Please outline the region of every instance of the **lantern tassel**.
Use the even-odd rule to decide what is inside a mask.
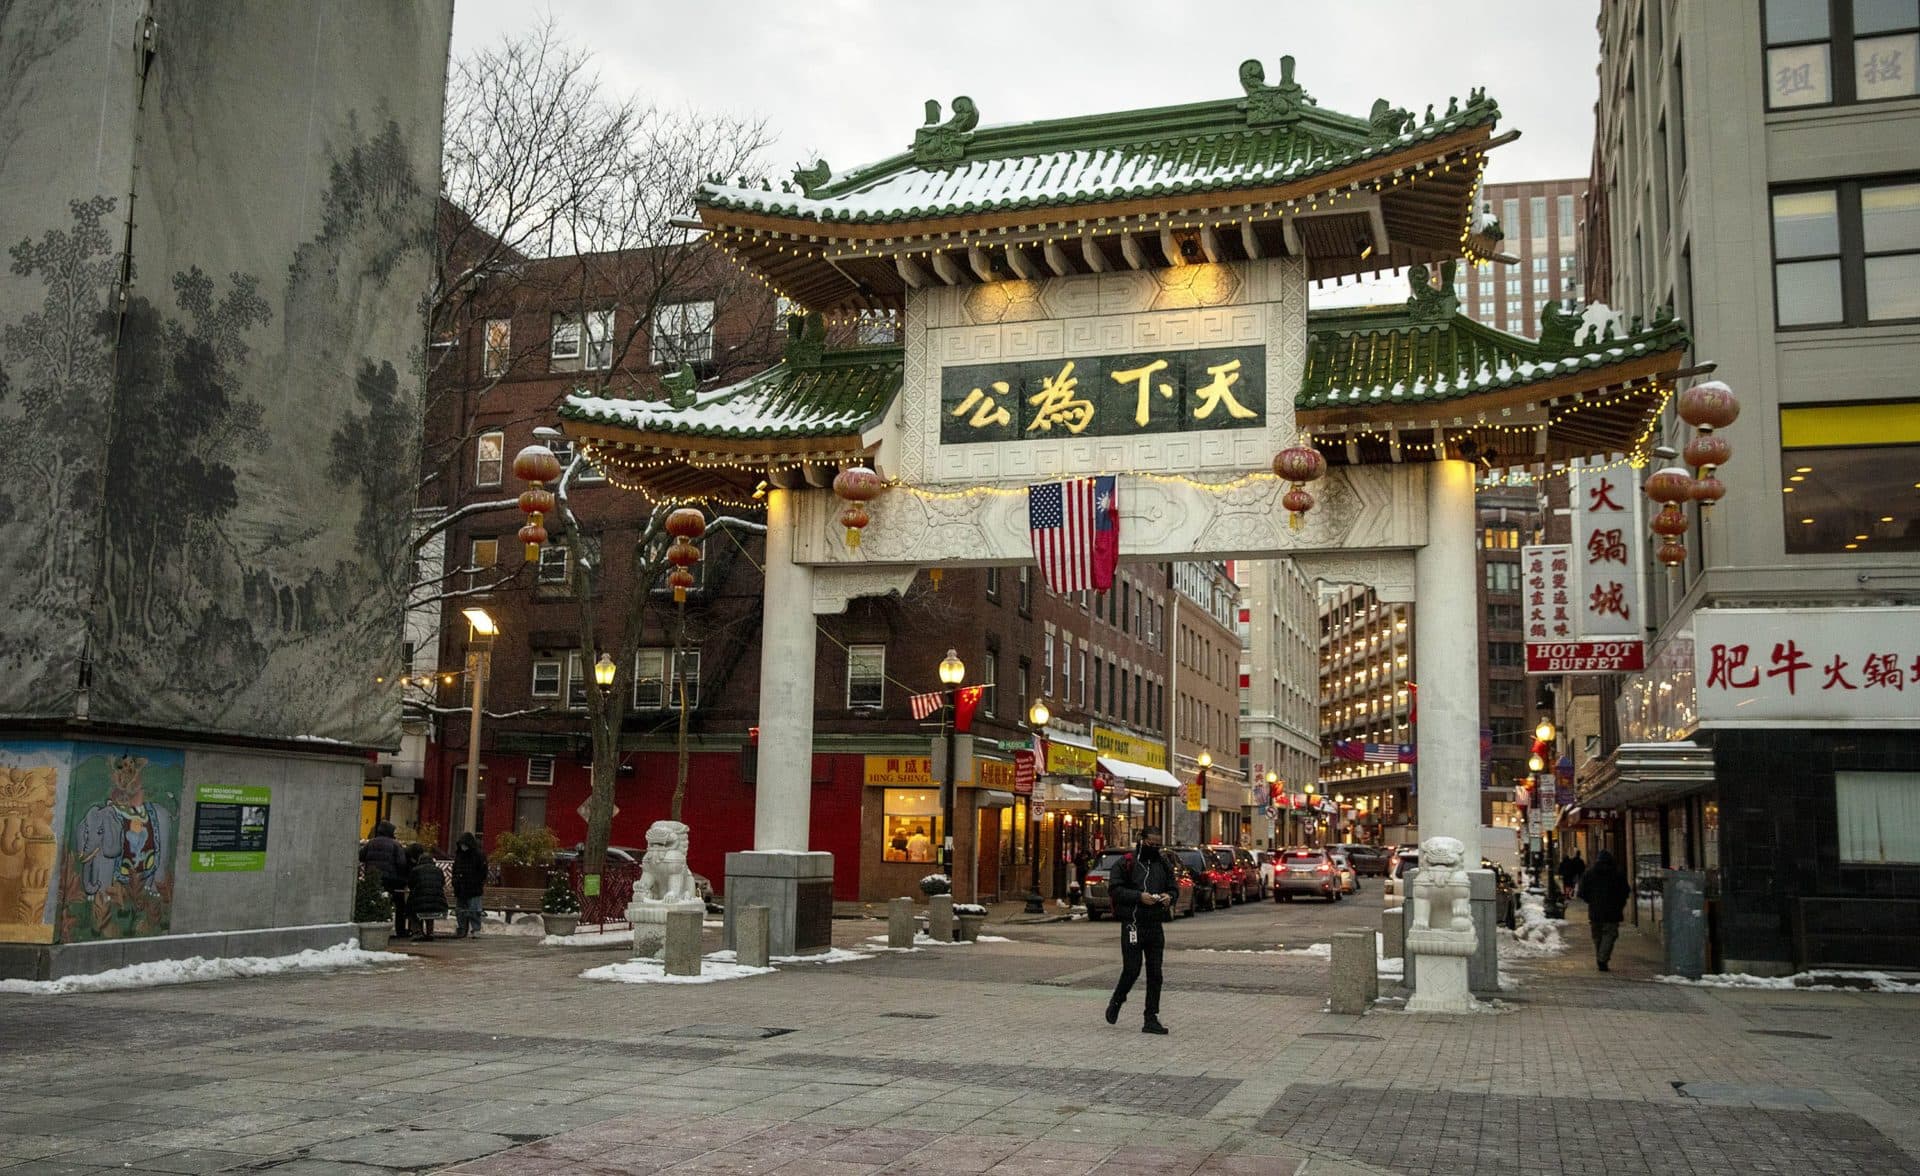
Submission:
[[[525,562],[532,563],[539,561],[540,551],[540,545],[532,543],[525,544]]]
[[[858,549],[860,545],[860,530],[849,526],[846,530],[846,538],[847,546],[851,549]]]
[[[676,585],[673,590],[674,599],[677,604],[684,604],[686,600],[686,589]]]
[[[1289,530],[1299,530],[1302,525],[1302,520],[1303,516],[1297,512],[1290,512],[1289,519]]]

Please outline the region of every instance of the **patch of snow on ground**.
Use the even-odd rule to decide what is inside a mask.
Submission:
[[[541,939],[541,946],[563,946],[568,947],[591,946],[606,946],[633,943],[633,928],[613,930],[581,931],[566,936],[546,935]]]
[[[971,942],[964,940],[944,941],[933,938],[924,930],[917,930],[914,939],[915,949],[925,947],[943,947],[968,946]],[[888,939],[887,935],[869,936],[865,942],[882,945],[878,950],[904,951],[913,949],[885,948]],[[1011,942],[1003,937],[979,935],[977,942]]]
[[[1377,975],[1383,979],[1404,980],[1404,959],[1400,957],[1386,957],[1384,953],[1384,933],[1375,932],[1376,944]]]
[[[839,948],[831,948],[825,952],[803,955],[781,956],[770,957],[770,963],[778,965],[801,964],[830,964],[852,962],[874,958],[868,952]],[[705,958],[709,961],[733,964],[737,959],[737,953],[730,949],[709,953]]]
[[[1671,975],[1659,975],[1653,978],[1660,983],[1711,988],[1822,991],[1868,991],[1902,993],[1920,993],[1920,981],[1911,976],[1896,976],[1885,972],[1820,970],[1781,977],[1764,977],[1739,973],[1707,975],[1694,979]],[[1823,983],[1829,980],[1849,980],[1857,983],[1841,984]]]
[[[540,937],[546,936],[543,918],[538,914],[524,913],[513,915],[511,919],[499,912],[488,911],[480,934],[492,933]]]
[[[272,957],[187,958],[137,964],[101,972],[46,981],[0,980],[0,993],[50,995],[121,990],[187,983],[411,962],[412,957],[399,953],[362,951],[353,940],[324,949],[308,949],[295,954]]]
[[[1332,953],[1331,943],[1314,943],[1305,948],[1295,949],[1282,949],[1278,954],[1293,955],[1301,955],[1330,960]]]
[[[1568,924],[1565,919],[1548,919],[1544,913],[1544,897],[1531,893],[1524,893],[1520,896],[1519,925],[1516,930],[1499,929],[1498,953],[1501,957],[1513,959],[1537,958],[1560,955],[1568,949],[1560,930]]]
[[[667,975],[662,961],[650,959],[637,959],[590,969],[580,973],[580,979],[636,984],[705,984],[771,974],[776,970],[771,967],[761,968],[749,967],[708,957],[703,961],[701,974],[694,976]]]

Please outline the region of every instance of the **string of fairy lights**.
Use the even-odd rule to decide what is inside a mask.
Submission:
[[[1021,225],[1000,232],[1000,247],[1049,246],[1151,230],[1178,231],[1236,229],[1313,214],[1351,202],[1356,195],[1380,195],[1451,173],[1457,168],[1473,170],[1467,210],[1457,242],[1464,260],[1475,266],[1491,259],[1473,250],[1475,213],[1484,181],[1487,153],[1483,145],[1458,154],[1449,152],[1367,181],[1351,181],[1345,188],[1258,206],[1244,204],[1236,213],[1146,213]],[[800,306],[807,305],[742,257],[748,248],[766,249],[801,260],[819,260],[830,264],[867,259],[909,259],[916,253],[942,256],[979,247],[977,241],[934,245],[935,235],[869,239],[857,247],[834,250],[816,234],[787,233],[717,224],[708,230],[708,239],[738,271],[754,279],[778,296]],[[829,327],[857,323],[871,312],[857,311],[822,316]],[[914,242],[925,242],[925,248],[914,248]]]

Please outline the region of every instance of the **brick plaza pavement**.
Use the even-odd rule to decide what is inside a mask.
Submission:
[[[1170,931],[1167,1038],[1139,1034],[1137,997],[1117,1028],[1100,1019],[1116,956],[1112,924],[989,927],[1016,940],[882,956],[851,964],[790,966],[771,977],[687,988],[586,983],[576,974],[620,954],[547,949],[506,937],[425,946],[407,967],[52,998],[0,996],[0,1176],[91,1172],[460,1173],[1286,1173],[1920,1173],[1920,996],[1699,989],[1652,984],[1647,946],[1628,937],[1612,974],[1593,973],[1582,927],[1566,957],[1506,965],[1519,985],[1493,1014],[1419,1019],[1384,1008],[1362,1018],[1323,1014],[1327,963],[1310,956],[1246,953],[1246,945],[1304,944],[1332,928],[1377,923],[1377,896],[1329,908],[1258,905],[1182,921]],[[839,921],[835,938],[849,945],[884,931],[883,923]]]

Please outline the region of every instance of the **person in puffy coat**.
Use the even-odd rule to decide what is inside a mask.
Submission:
[[[482,900],[485,888],[488,861],[475,834],[468,832],[461,834],[456,844],[452,873],[456,922],[455,939],[479,934],[483,917]]]
[[[415,844],[408,852],[413,863],[409,877],[408,908],[413,924],[415,938],[422,941],[432,941],[435,920],[447,916],[448,908],[444,876],[438,863],[423,845]]]
[[[1598,971],[1608,971],[1611,955],[1617,940],[1626,905],[1633,892],[1626,875],[1615,862],[1610,852],[1603,850],[1597,854],[1592,867],[1585,872],[1579,887],[1579,895],[1588,905]]]
[[[392,903],[395,923],[393,937],[404,939],[408,934],[407,909],[407,889],[410,865],[407,851],[395,837],[395,824],[384,820],[375,824],[373,836],[361,847],[359,857],[364,869],[375,870]]]

